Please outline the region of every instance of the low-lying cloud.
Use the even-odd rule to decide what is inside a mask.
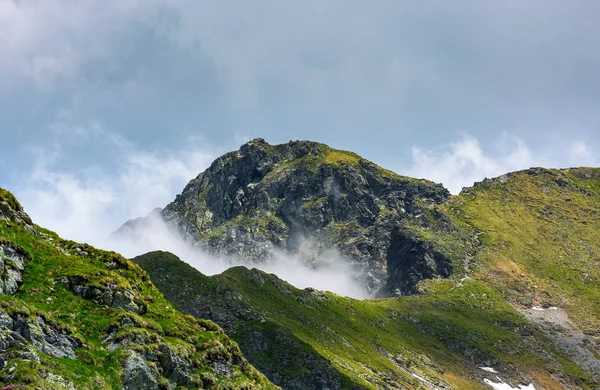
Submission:
[[[334,249],[329,250],[320,256],[318,266],[308,264],[300,255],[294,255],[278,250],[273,250],[266,259],[259,262],[252,262],[230,257],[220,257],[208,254],[197,247],[187,242],[178,234],[176,230],[168,226],[157,212],[153,212],[137,223],[133,230],[111,237],[104,245],[109,248],[130,257],[156,250],[162,250],[171,252],[204,274],[211,275],[220,273],[233,266],[242,265],[248,267],[254,267],[275,275],[299,288],[311,287],[321,290],[331,291],[338,294],[360,299],[365,298],[369,295],[360,281],[359,275],[352,269],[350,262]]]
[[[84,127],[76,127],[58,124],[51,129],[55,136],[53,145],[29,147],[34,163],[29,173],[20,176],[26,180],[17,182],[13,190],[37,224],[53,229],[64,237],[101,246],[105,238],[126,220],[146,214],[157,206],[164,206],[175,197],[191,179],[206,168],[216,155],[206,149],[200,140],[192,140],[176,152],[168,150],[141,150],[129,141],[94,124]],[[100,165],[93,161],[77,166],[63,164],[63,158],[76,153],[80,145],[99,144],[96,152],[111,156],[112,167]],[[80,156],[77,160],[86,161],[85,156]]]

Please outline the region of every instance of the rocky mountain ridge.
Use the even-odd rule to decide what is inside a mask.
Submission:
[[[237,256],[258,255],[258,261],[267,261],[271,247],[297,253],[318,265],[325,248],[335,247],[354,260],[357,273],[380,270],[388,280],[378,291],[393,298],[356,300],[313,289],[299,290],[274,275],[238,266],[211,277],[205,276],[169,253],[153,252],[129,261],[119,255],[61,239],[56,234],[34,225],[12,194],[0,189],[0,380],[9,385],[45,389],[99,388],[156,389],[185,388],[275,388],[255,367],[285,389],[323,388],[336,389],[485,389],[491,386],[533,386],[537,389],[598,389],[600,378],[600,168],[549,169],[535,168],[488,179],[451,197],[434,183],[394,175],[349,152],[338,151],[321,144],[301,142],[275,146],[256,139],[241,150],[222,157],[190,184],[168,209],[176,213],[173,222],[191,242],[215,252]],[[263,174],[231,177],[232,169],[247,167],[257,153],[256,166],[268,165]],[[130,234],[148,221],[142,218],[127,225]],[[375,290],[373,273],[363,281]],[[152,214],[166,220],[168,213],[157,209]],[[301,219],[292,219],[287,213],[297,212]]]
[[[472,236],[458,228],[444,215],[436,212],[436,206],[448,200],[451,194],[442,186],[429,181],[404,177],[382,168],[353,153],[334,149],[316,142],[298,141],[273,146],[259,138],[242,145],[238,151],[227,153],[213,162],[210,167],[190,182],[176,199],[159,212],[166,223],[174,228],[189,242],[213,254],[236,258],[250,265],[269,260],[274,250],[283,251],[300,257],[308,264],[318,268],[330,250],[334,250],[350,261],[354,273],[371,295],[383,296],[413,294],[420,280],[452,275],[458,265],[458,273],[462,272],[462,263],[472,250]],[[419,238],[413,231],[424,229],[456,238],[443,247]],[[114,234],[125,238],[135,235],[136,226],[143,228],[144,219],[127,223]]]
[[[358,275],[365,275],[364,283],[380,297],[400,296],[400,298],[358,302],[312,290],[300,291],[271,275],[238,267],[210,278],[200,274],[169,254],[151,253],[134,260],[146,269],[166,296],[182,311],[217,321],[238,341],[253,363],[284,389],[313,387],[309,378],[318,378],[320,385],[334,388],[487,388],[495,379],[481,377],[480,366],[513,385],[533,383],[536,388],[597,388],[600,380],[600,306],[600,246],[600,168],[557,169],[533,168],[482,181],[454,196],[435,183],[398,176],[353,154],[308,141],[271,146],[259,138],[218,159],[183,190],[159,215],[192,243],[214,253],[267,262],[272,249],[285,249],[319,265],[319,256],[334,247],[352,261]]]
[[[238,266],[212,278],[202,275],[172,255],[152,252],[136,259],[170,300],[183,311],[198,316],[211,318],[223,326],[240,344],[251,360],[273,380],[286,389],[302,388],[312,371],[329,388],[488,388],[500,379],[514,388],[531,384],[537,389],[595,389],[600,387],[600,246],[600,168],[551,169],[532,168],[485,180],[432,207],[427,224],[402,223],[401,228],[423,247],[430,246],[421,259],[437,251],[455,259],[452,278],[423,279],[416,283],[417,294],[398,298],[358,301],[308,289],[301,292],[272,275]],[[297,372],[305,361],[310,362],[304,377]],[[471,250],[464,256],[462,251],[469,239]],[[333,368],[335,375],[322,376]]]

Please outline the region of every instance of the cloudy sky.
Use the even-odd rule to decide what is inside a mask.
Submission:
[[[314,1],[104,0],[0,0],[0,185],[14,192],[38,224],[54,229],[69,238],[96,243],[123,221],[164,205],[217,156],[256,136],[273,143],[305,138],[354,151],[394,171],[442,182],[455,193],[473,181],[532,166],[600,165],[600,2],[595,0],[401,1],[318,0]]]

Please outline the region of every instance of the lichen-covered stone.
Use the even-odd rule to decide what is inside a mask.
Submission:
[[[192,387],[194,384],[190,375],[192,370],[190,364],[182,358],[175,354],[171,347],[166,344],[162,344],[159,346],[160,356],[160,365],[163,370],[163,376],[169,379],[169,380],[174,387],[179,385],[188,387]]]
[[[33,234],[37,234],[37,232],[33,225],[33,223],[28,215],[23,211],[22,207],[13,195],[7,191],[0,188],[0,219],[9,220],[24,228]]]
[[[38,316],[33,320],[25,318],[21,316],[17,316],[14,320],[14,328],[26,341],[30,342],[40,351],[59,358],[66,358],[77,359],[73,348],[80,347],[80,344],[73,338],[61,332],[54,327],[45,322],[43,318]]]
[[[99,304],[114,308],[119,308],[140,315],[146,313],[147,309],[145,304],[137,296],[132,290],[125,289],[118,287],[116,283],[109,282],[102,286],[91,285],[85,277],[75,276],[67,278],[62,278],[56,282],[66,286],[74,293],[81,296],[86,299],[92,300]]]
[[[16,248],[9,244],[0,244],[0,293],[11,295],[13,295],[17,292],[18,288],[22,282],[22,272],[25,268],[25,255],[19,252]]]
[[[0,312],[0,326],[2,326],[11,330],[14,330],[14,323],[12,317],[8,315],[8,314],[4,312]]]
[[[13,359],[32,360],[30,361],[40,362],[39,356],[33,348],[28,344],[26,339],[21,334],[2,325],[0,325],[0,354],[6,361]]]
[[[45,322],[43,318],[38,316],[34,321],[28,322],[22,317],[18,317],[15,322],[15,327],[24,338],[32,343],[39,350],[53,356],[60,358],[68,358],[75,359],[76,355],[73,349],[80,346],[76,340],[59,331]]]
[[[16,248],[8,244],[3,244],[5,245],[0,245],[0,256],[3,260],[8,260],[14,265],[17,270],[23,271],[25,268],[25,256],[19,252]]]
[[[58,389],[72,390],[76,390],[76,389],[73,383],[67,380],[61,376],[53,373],[44,371],[39,371],[39,375]]]
[[[115,308],[120,308],[137,314],[141,314],[145,313],[145,306],[137,304],[135,301],[136,299],[136,294],[129,290],[123,290],[121,291],[117,291],[114,293],[111,306]]]
[[[3,289],[5,294],[11,295],[15,294],[19,286],[22,282],[21,274],[17,270],[9,268],[5,270],[3,277],[4,281]]]
[[[120,337],[115,338],[110,343],[107,348],[110,352],[120,347],[131,345],[146,345],[152,342],[160,341],[161,338],[156,335],[151,335],[142,331],[140,332],[135,332],[129,333]]]
[[[123,381],[124,385],[123,390],[158,390],[158,373],[150,367],[148,365],[142,356],[136,352],[132,351],[131,350],[124,364],[124,377]]]

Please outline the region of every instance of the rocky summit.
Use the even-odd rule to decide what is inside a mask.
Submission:
[[[154,210],[153,215],[158,213],[188,241],[211,253],[237,259],[249,264],[267,260],[276,252],[280,251],[300,257],[304,262],[318,268],[333,250],[349,261],[353,272],[370,294],[381,296],[414,294],[418,282],[425,279],[450,276],[469,254],[470,238],[466,236],[443,215],[436,212],[435,206],[449,200],[450,194],[441,184],[402,176],[380,167],[354,153],[335,149],[321,143],[298,141],[277,145],[270,145],[262,139],[253,139],[236,151],[228,153],[215,160],[208,169],[189,182],[181,194],[162,210]],[[413,232],[425,230],[461,238],[453,243],[451,251],[421,239]],[[129,237],[144,226],[144,219],[127,222],[114,236]]]

